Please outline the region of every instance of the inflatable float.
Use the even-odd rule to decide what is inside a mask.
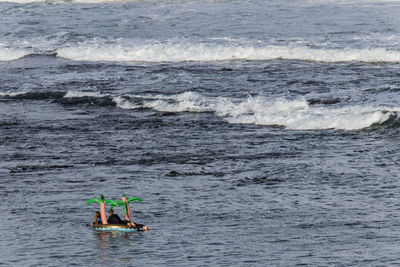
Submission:
[[[120,224],[96,224],[92,225],[92,227],[97,230],[104,231],[115,231],[132,232],[137,231],[137,229],[131,228],[126,225]]]
[[[102,223],[93,223],[92,226],[94,229],[104,231],[119,231],[130,232],[137,231],[137,229],[130,227],[125,224],[108,224],[105,208],[105,204],[111,204],[110,211],[115,207],[122,206],[124,207],[125,219],[130,222],[131,217],[130,215],[130,211],[128,203],[132,201],[136,201],[141,202],[142,200],[137,197],[126,198],[125,194],[122,195],[122,200],[116,201],[108,199],[106,200],[103,195],[100,195],[100,198],[93,198],[89,199],[86,203],[88,205],[92,203],[96,203],[100,204],[100,215]],[[95,215],[94,222],[97,221],[96,217]]]

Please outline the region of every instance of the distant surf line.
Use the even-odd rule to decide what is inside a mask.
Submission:
[[[358,49],[354,48],[336,49],[329,49],[311,48],[303,46],[277,46],[271,45],[263,47],[232,45],[202,44],[153,44],[124,46],[117,44],[113,45],[99,44],[79,44],[73,46],[58,48],[48,53],[43,53],[43,55],[52,56],[74,61],[97,62],[149,62],[153,63],[162,62],[202,62],[225,61],[235,61],[239,60],[250,61],[287,60],[293,60],[334,63],[347,62],[380,63],[400,63],[400,51],[383,48],[368,48]],[[0,61],[11,61],[20,59],[27,56],[41,54],[24,49],[0,48]]]

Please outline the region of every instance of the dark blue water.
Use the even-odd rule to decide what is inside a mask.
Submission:
[[[399,18],[400,4],[395,1],[218,1],[202,3],[198,1],[90,2],[18,2],[0,2],[0,211],[3,218],[0,222],[0,258],[5,266],[111,265],[138,266],[289,266],[298,265],[325,266],[364,266],[399,265],[400,218],[399,214],[400,166],[399,100],[400,83]],[[94,231],[89,225],[98,206],[85,204],[87,200],[101,194],[116,201],[124,194],[142,198],[143,202],[130,205],[134,221],[152,226],[152,231],[127,233]],[[122,209],[115,209],[122,216]]]

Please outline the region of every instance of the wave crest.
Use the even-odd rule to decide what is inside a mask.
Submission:
[[[400,62],[400,51],[381,48],[349,49],[328,49],[292,46],[277,46],[271,45],[263,47],[236,45],[206,44],[190,44],[185,43],[165,44],[157,43],[142,45],[128,45],[116,44],[110,45],[96,43],[84,44],[57,49],[57,56],[71,60],[82,61],[121,62],[171,62],[194,61],[216,61],[239,60],[273,60],[277,59],[290,60],[318,61],[323,62],[349,62],[353,61],[364,62]]]
[[[303,99],[292,100],[282,99],[278,99],[270,100],[264,97],[249,97],[245,99],[232,99],[220,97],[209,97],[193,92],[186,92],[175,96],[165,97],[151,96],[145,97],[141,96],[119,97],[114,98],[114,101],[118,107],[125,109],[131,109],[148,108],[163,112],[179,113],[180,112],[211,112],[231,123],[250,124],[270,126],[279,126],[294,130],[324,130],[328,129],[351,130],[357,130],[366,128],[384,123],[390,119],[397,118],[400,108],[364,106],[358,105],[353,106],[309,105],[307,100]]]
[[[224,119],[230,123],[239,124],[248,124],[283,127],[294,130],[324,130],[328,129],[349,130],[359,130],[379,125],[385,127],[398,127],[400,107],[394,107],[359,105],[344,106],[340,104],[331,105],[317,104],[310,104],[306,99],[298,99],[290,100],[282,98],[276,99],[269,99],[262,96],[242,98],[212,97],[193,92],[186,92],[174,95],[120,95],[104,94],[93,92],[66,91],[56,91],[54,92],[18,92],[0,93],[0,99],[31,100],[51,100],[57,103],[69,105],[78,105],[113,106],[118,108],[135,110],[140,109],[150,109],[171,114],[186,112],[199,113],[212,113]]]
[[[29,52],[25,50],[21,49],[2,48],[0,46],[0,62],[3,61],[11,61],[19,59],[27,55],[29,55]]]

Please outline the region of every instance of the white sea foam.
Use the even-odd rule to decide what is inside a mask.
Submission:
[[[360,106],[351,106],[353,107],[332,108],[314,107],[295,110],[289,110],[286,112],[269,112],[265,110],[261,110],[253,114],[233,117],[232,117],[227,120],[233,123],[238,123],[262,125],[278,125],[283,126],[289,129],[300,130],[332,129],[351,130],[356,130],[369,127],[374,124],[379,124],[384,122],[389,119],[391,113],[380,109]]]
[[[156,0],[0,0],[0,2],[6,2],[19,3],[23,4],[26,3],[41,3],[39,2],[48,3],[78,3],[95,4],[119,2],[159,2]],[[393,3],[397,2],[393,0],[305,0],[306,2],[313,3],[324,3],[347,4],[352,4],[373,3],[386,2]],[[167,2],[172,2],[185,3],[187,2],[192,3],[197,2],[192,0],[168,0]],[[218,0],[207,0],[210,2],[218,2]]]
[[[111,3],[116,2],[114,3],[125,2],[150,2],[154,0],[0,0],[0,2],[7,2],[24,4],[31,3],[73,3],[92,4]]]
[[[25,91],[21,91],[19,92],[0,92],[0,97],[13,97],[26,94],[28,93]]]
[[[101,94],[97,92],[90,92],[72,91],[67,91],[67,92],[64,97],[65,98],[72,98],[89,97],[101,97],[108,96],[105,94]]]
[[[143,108],[141,107],[143,106],[134,104],[127,99],[123,97],[119,96],[113,98],[113,102],[116,103],[117,107],[118,107],[122,109],[134,109]]]
[[[399,1],[393,0],[306,0],[307,2],[312,3],[325,3],[344,4],[354,4],[371,3],[383,3],[387,2],[392,3],[396,3]]]
[[[240,124],[250,124],[270,126],[281,126],[288,129],[299,130],[322,130],[326,129],[357,130],[369,127],[375,124],[381,124],[388,120],[392,115],[399,116],[400,112],[400,107],[395,107],[360,105],[352,105],[348,106],[336,105],[309,105],[305,99],[300,99],[290,100],[282,98],[274,99],[270,99],[261,96],[244,98],[210,97],[194,92],[186,92],[175,95],[133,95],[115,96],[93,92],[68,91],[64,97],[69,98],[92,97],[99,98],[107,96],[113,97],[113,101],[119,109],[135,109],[148,108],[163,112],[200,112],[210,112],[226,120],[231,123]],[[26,94],[27,92],[22,91],[20,92],[0,92],[0,97],[11,97]]]
[[[208,97],[192,92],[188,92],[179,94],[170,99],[149,99],[143,102],[142,107],[135,104],[131,104],[129,100],[125,99],[120,99],[116,102],[119,107],[128,109],[145,108],[150,108],[164,112],[212,112],[219,116],[224,118],[231,123],[250,124],[271,126],[276,125],[295,130],[309,130],[330,129],[353,130],[363,129],[375,124],[380,124],[389,119],[392,114],[398,114],[400,110],[398,107],[383,107],[363,106],[359,105],[353,106],[309,106],[306,100],[302,99],[296,100],[277,99],[271,100],[264,97],[249,97],[245,99],[233,99],[218,97]]]
[[[236,60],[271,60],[275,59],[298,60],[329,62],[347,62],[351,61],[368,62],[400,62],[400,51],[381,48],[373,48],[357,49],[353,48],[345,49],[333,49],[311,48],[304,46],[276,46],[270,45],[262,47],[238,45],[204,44],[176,43],[155,43],[143,45],[125,45],[120,44],[108,45],[104,43],[91,43],[57,49],[58,56],[67,59],[80,61],[123,62],[170,62],[193,61],[213,61]]]
[[[16,49],[12,49],[8,48],[0,47],[0,61],[9,61],[16,60],[25,56],[29,54],[29,52],[25,50]]]
[[[43,0],[0,0],[0,2],[4,2],[17,3],[22,3],[20,4],[29,3],[42,2],[46,2]]]

